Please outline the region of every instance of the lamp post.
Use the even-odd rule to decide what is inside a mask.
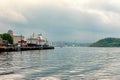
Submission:
[[[21,35],[21,41],[20,42],[22,48],[22,33]]]

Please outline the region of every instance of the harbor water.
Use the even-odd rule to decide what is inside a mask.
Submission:
[[[33,50],[29,51],[11,52],[6,52],[0,53],[0,80],[120,80],[120,48],[104,48],[86,47],[64,47],[62,48],[56,48],[52,50]]]

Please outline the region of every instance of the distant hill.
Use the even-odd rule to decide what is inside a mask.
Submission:
[[[90,45],[90,47],[120,47],[120,38],[106,38],[102,39]]]

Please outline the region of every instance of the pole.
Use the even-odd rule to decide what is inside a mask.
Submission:
[[[20,40],[21,44],[21,48],[22,46],[22,33],[21,36],[21,42]]]

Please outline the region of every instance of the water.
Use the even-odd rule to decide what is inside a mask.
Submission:
[[[100,48],[82,47],[73,47],[71,48],[56,48],[53,50],[40,50],[32,51],[14,52],[8,52],[0,53],[0,80],[120,80],[120,48]]]

